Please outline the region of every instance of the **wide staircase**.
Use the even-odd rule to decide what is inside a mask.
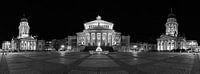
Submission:
[[[109,46],[101,46],[102,50],[105,51],[114,52],[114,51],[113,47]],[[82,51],[87,52],[91,51],[89,50],[94,50],[95,51],[97,47],[98,46],[86,46],[84,50]]]

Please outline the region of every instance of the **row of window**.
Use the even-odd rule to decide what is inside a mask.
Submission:
[[[99,25],[91,25],[90,24],[89,29],[91,29],[98,26]],[[100,26],[108,29],[109,27],[109,25],[102,25]]]

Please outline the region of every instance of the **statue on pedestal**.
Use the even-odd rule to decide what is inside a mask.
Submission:
[[[100,41],[98,44],[98,48],[97,46],[96,51],[98,51],[102,52],[102,48],[100,46]]]

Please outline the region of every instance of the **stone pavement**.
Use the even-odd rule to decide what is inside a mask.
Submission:
[[[7,64],[7,60],[5,56],[2,54],[0,56],[0,74],[9,74],[9,69]]]
[[[196,56],[194,62],[193,68],[192,69],[191,74],[200,74],[200,54],[198,55],[194,55]]]
[[[78,53],[48,52],[27,52],[25,53],[11,53],[7,55],[0,55],[0,74],[200,74],[200,54],[192,55],[194,54],[188,53],[178,53],[158,52],[153,52],[145,53],[147,52],[137,53],[111,53],[107,55],[91,55],[88,53],[82,52]]]

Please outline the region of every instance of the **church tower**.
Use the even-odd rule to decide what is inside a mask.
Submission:
[[[173,36],[177,37],[178,33],[178,25],[177,21],[175,17],[175,14],[172,13],[172,9],[171,12],[168,16],[168,18],[166,24],[165,23],[166,29],[166,35]]]
[[[19,30],[19,34],[18,38],[22,38],[29,37],[29,30],[30,28],[28,24],[28,19],[24,17],[21,19],[20,26],[18,28]]]

